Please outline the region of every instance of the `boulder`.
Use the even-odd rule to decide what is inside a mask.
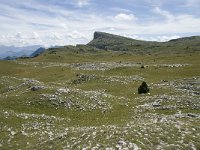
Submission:
[[[146,66],[142,65],[141,68],[144,69],[145,67]]]
[[[138,94],[144,94],[149,92],[150,90],[146,82],[142,82],[142,83],[138,89]]]
[[[33,86],[32,88],[31,86],[31,91],[37,91],[41,89],[43,89],[43,87],[41,86]]]

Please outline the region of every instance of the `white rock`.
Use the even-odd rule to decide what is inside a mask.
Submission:
[[[94,137],[96,134],[96,132],[91,133],[93,134]]]
[[[11,135],[15,136],[14,135],[17,133],[15,131],[11,131]]]
[[[66,89],[63,88],[61,88],[57,90],[59,93],[69,93],[70,91],[71,90],[64,88]]]
[[[28,134],[24,131],[20,132],[23,133],[21,134],[27,136]]]

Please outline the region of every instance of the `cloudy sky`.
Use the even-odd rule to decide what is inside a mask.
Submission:
[[[185,36],[200,35],[200,0],[0,0],[0,45],[11,45],[20,46],[40,44],[45,46],[58,45],[72,45],[80,43],[86,43],[92,39],[94,31],[102,31],[130,37],[138,39],[165,41],[171,39]]]

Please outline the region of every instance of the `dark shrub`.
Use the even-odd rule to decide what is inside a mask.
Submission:
[[[144,94],[149,92],[150,90],[146,82],[142,82],[142,83],[138,89],[138,94]]]

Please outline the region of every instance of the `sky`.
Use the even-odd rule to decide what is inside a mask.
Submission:
[[[200,35],[200,0],[0,0],[0,45],[12,45],[16,46],[39,45],[37,44],[47,47],[57,45],[67,45],[84,44],[92,40],[94,31],[99,31],[106,32],[138,39],[154,41],[165,41],[176,38],[188,36]]]

